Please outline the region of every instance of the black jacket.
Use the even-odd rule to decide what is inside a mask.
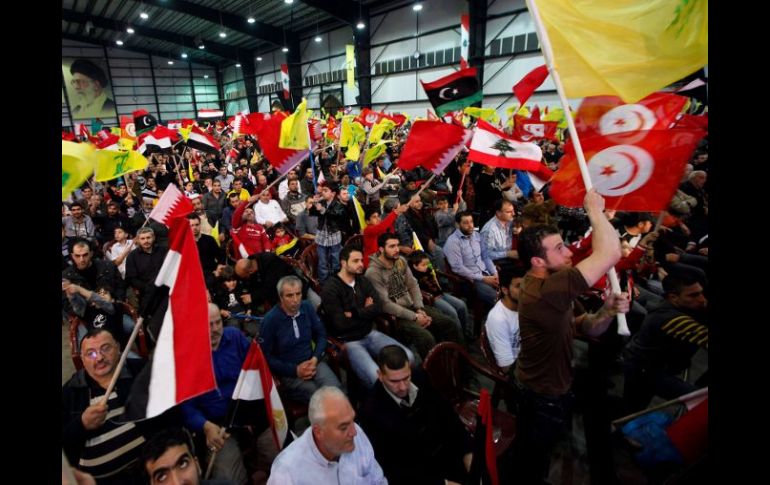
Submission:
[[[321,294],[322,306],[324,312],[327,331],[329,335],[344,341],[352,341],[361,339],[370,333],[373,327],[373,319],[383,313],[381,301],[378,294],[370,282],[364,276],[356,276],[355,290],[342,280],[335,274],[324,283]],[[374,303],[368,306],[364,304],[367,297],[371,297]],[[343,312],[350,312],[353,316],[347,317]]]
[[[94,291],[101,287],[108,288],[114,300],[124,301],[126,297],[126,289],[125,284],[116,267],[112,262],[99,259],[93,259],[91,267],[82,272],[78,271],[75,266],[69,266],[62,271],[62,279],[66,279],[86,289]]]
[[[310,210],[310,215],[314,215],[318,217],[318,229],[319,231],[323,229],[328,233],[332,234],[338,231],[343,231],[348,223],[348,216],[345,208],[336,198],[328,206],[323,214],[313,205]],[[324,200],[321,205],[326,205]]]

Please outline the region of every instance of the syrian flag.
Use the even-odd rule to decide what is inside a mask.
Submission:
[[[530,172],[537,177],[547,181],[554,173],[541,163],[542,153],[540,147],[533,143],[517,141],[479,118],[468,155],[468,159],[482,164],[500,168],[524,170]]]
[[[237,235],[237,231],[231,230],[230,233],[232,241],[233,247],[237,252],[241,258],[248,258],[249,254],[246,246],[242,242]]]
[[[218,154],[220,146],[212,137],[196,126],[191,126],[189,137],[186,143],[189,148],[208,153]]]
[[[418,166],[421,166],[439,175],[471,138],[473,134],[472,130],[466,129],[458,126],[437,121],[420,120],[415,122],[412,127],[398,162],[398,166],[404,171],[412,170]]]
[[[546,66],[542,65],[532,70],[526,75],[513,87],[513,91],[522,107],[539,86],[541,86],[549,74]]]
[[[687,129],[653,130],[639,132],[623,138],[637,140],[632,143],[620,143],[612,136],[581,137],[581,143],[593,186],[605,199],[606,208],[629,211],[664,211],[677,189],[685,168],[698,142],[705,134],[703,130]],[[560,167],[553,179],[550,193],[556,202],[566,207],[582,207],[585,190],[572,143],[567,143],[564,156],[560,162]]]
[[[277,446],[281,450],[292,441],[284,408],[268,366],[260,347],[255,340],[252,340],[232,396],[232,401],[226,422],[230,422],[232,426],[254,426],[258,429],[264,429],[269,423]]]
[[[141,109],[133,112],[134,124],[134,132],[135,136],[138,136],[153,129],[158,125],[157,119],[153,115],[149,114],[145,109]]]
[[[449,75],[432,82],[426,83],[420,80],[424,90],[436,112],[438,116],[443,116],[446,112],[461,110],[466,107],[482,101],[482,91],[479,85],[476,68],[469,68],[460,70]]]
[[[480,483],[486,485],[499,485],[499,478],[497,468],[497,460],[493,437],[493,414],[490,395],[486,388],[481,388],[480,397],[477,412],[477,422],[474,434],[474,447],[473,458],[471,466],[469,483]]]
[[[169,227],[169,251],[155,280],[155,287],[167,286],[169,290],[168,304],[152,359],[136,379],[126,406],[126,414],[133,420],[153,417],[186,400],[210,391],[216,388],[210,341],[206,289],[196,244],[186,217],[193,210],[192,203],[171,183],[149,216]]]
[[[152,131],[139,135],[137,149],[142,155],[148,155],[152,153],[170,149],[175,142],[179,140],[179,135],[177,131],[169,129],[161,125],[157,125]]]
[[[260,146],[262,147],[265,156],[269,162],[281,175],[285,175],[290,170],[308,156],[309,150],[305,149],[301,150],[285,149],[279,147],[280,133],[282,120],[287,117],[285,113],[281,113],[270,117],[263,122],[258,134]]]
[[[468,58],[469,60],[469,14],[461,14],[461,36],[460,65],[461,69],[465,69],[469,67]]]

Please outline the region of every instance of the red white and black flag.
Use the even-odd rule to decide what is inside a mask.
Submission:
[[[156,417],[179,403],[212,390],[216,388],[209,331],[208,308],[205,283],[196,245],[186,215],[193,211],[192,204],[174,184],[170,183],[150,217],[169,226],[169,250],[155,281],[157,287],[165,286],[169,288],[169,301],[151,361],[136,378],[126,405],[126,416],[133,420]]]
[[[196,126],[192,126],[191,128],[189,137],[186,143],[189,148],[208,153],[218,154],[220,146],[212,137]]]

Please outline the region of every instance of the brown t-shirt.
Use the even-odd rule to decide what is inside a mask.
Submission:
[[[517,360],[515,372],[516,379],[525,386],[535,392],[551,396],[559,396],[564,394],[570,389],[573,373],[571,364],[572,356],[572,342],[575,332],[574,316],[584,313],[582,305],[573,303],[577,296],[590,288],[581,273],[575,267],[550,274],[546,279],[534,277],[528,274],[522,279],[519,301],[519,318],[521,341],[521,352]]]

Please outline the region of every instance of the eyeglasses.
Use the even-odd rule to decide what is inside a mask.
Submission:
[[[115,346],[111,344],[103,344],[99,349],[95,349],[87,350],[84,354],[88,359],[92,360],[96,360],[99,354],[102,356],[106,356],[114,350]]]

